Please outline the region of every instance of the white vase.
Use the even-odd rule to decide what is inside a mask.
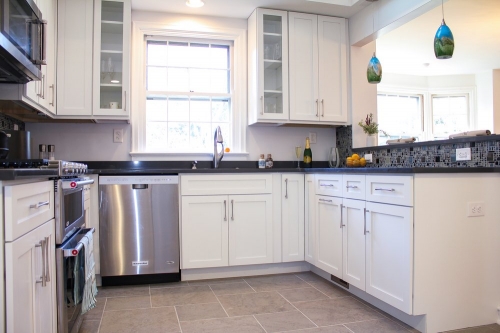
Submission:
[[[377,135],[375,134],[368,134],[366,138],[366,147],[370,147],[377,146]]]

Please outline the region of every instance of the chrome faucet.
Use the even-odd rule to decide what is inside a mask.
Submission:
[[[214,168],[218,168],[221,161],[224,155],[224,149],[223,138],[220,127],[218,125],[217,127],[214,134],[214,147],[213,162],[213,166]],[[220,153],[218,151],[218,144],[221,144],[222,146]]]

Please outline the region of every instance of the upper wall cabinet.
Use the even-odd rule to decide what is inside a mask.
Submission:
[[[57,114],[58,118],[129,120],[129,113],[130,57],[131,1],[127,0],[59,0],[58,16],[60,23],[58,27],[59,56],[58,69],[58,103]]]
[[[294,122],[342,124],[347,122],[347,48],[346,19],[299,13],[289,13],[289,31],[290,93],[290,120]]]
[[[129,105],[128,100],[130,96],[129,86],[130,70],[130,35],[131,17],[130,0],[96,0],[95,4],[94,43],[94,67],[93,114],[99,116],[128,117],[129,113]]]
[[[288,94],[288,45],[287,12],[257,8],[248,20],[248,68],[249,76],[248,88],[249,124],[260,122],[284,122],[289,119]]]

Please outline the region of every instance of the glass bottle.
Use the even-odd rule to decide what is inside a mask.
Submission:
[[[265,168],[266,165],[264,157],[264,154],[260,154],[260,157],[258,161],[258,168]]]
[[[270,153],[269,155],[268,153],[267,158],[265,164],[265,168],[272,168],[273,166],[273,160]]]
[[[302,166],[305,168],[311,168],[312,166],[312,152],[310,146],[310,142],[309,137],[306,137],[306,143],[303,156],[304,165]]]

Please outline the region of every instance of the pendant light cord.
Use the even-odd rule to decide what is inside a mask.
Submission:
[[[444,22],[444,0],[442,0],[442,16]]]

